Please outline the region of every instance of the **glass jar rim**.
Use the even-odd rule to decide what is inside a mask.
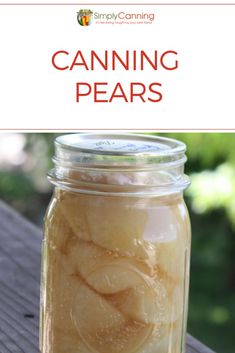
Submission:
[[[53,160],[55,164],[73,164],[73,167],[100,168],[128,169],[132,168],[143,169],[166,169],[178,165],[183,165],[187,159],[185,155],[186,147],[184,143],[174,139],[150,135],[123,133],[93,133],[68,134],[60,136],[55,139],[55,148],[56,152]]]
[[[163,137],[138,134],[118,133],[93,133],[68,134],[57,137],[55,141],[55,156],[53,159],[55,166],[48,174],[50,182],[65,189],[78,192],[107,195],[132,196],[144,195],[149,196],[168,194],[183,191],[189,184],[189,179],[184,173],[184,164],[187,159],[185,155],[186,147],[184,143],[173,139]]]

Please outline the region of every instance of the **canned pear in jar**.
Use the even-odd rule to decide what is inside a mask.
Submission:
[[[190,225],[188,213],[183,198],[183,190],[189,185],[189,179],[183,174],[185,159],[185,145],[179,141],[157,137],[127,134],[65,134],[55,140],[55,167],[49,174],[49,179],[56,187],[46,215],[43,246],[41,298],[40,353],[184,353],[185,347],[189,274],[190,240]]]

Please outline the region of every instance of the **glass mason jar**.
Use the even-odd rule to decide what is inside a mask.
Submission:
[[[49,179],[56,187],[45,220],[45,231],[43,246],[41,294],[41,318],[40,349],[42,353],[185,353],[185,346],[189,277],[190,237],[190,225],[188,213],[183,198],[183,190],[189,185],[189,179],[184,175],[185,145],[179,141],[153,136],[125,134],[100,134],[71,134],[58,137],[55,142],[55,167],[49,174]]]

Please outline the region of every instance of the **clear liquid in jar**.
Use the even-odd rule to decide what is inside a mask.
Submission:
[[[188,260],[190,248],[190,230],[187,211],[181,194],[158,197],[128,197],[92,195],[76,193],[57,189],[48,211],[45,227],[41,322],[44,328],[41,332],[41,353],[182,353],[187,303],[189,267]]]

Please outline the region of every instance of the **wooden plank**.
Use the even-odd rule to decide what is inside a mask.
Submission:
[[[22,217],[12,209],[0,202],[0,301],[0,353],[38,353],[39,305],[40,261],[40,252],[42,235],[42,231]],[[214,353],[210,349],[188,334],[187,341],[187,353]]]
[[[39,294],[40,272],[40,248],[42,233],[39,229],[24,219],[11,209],[0,202],[0,300],[0,353],[38,353],[38,331],[39,309]]]

